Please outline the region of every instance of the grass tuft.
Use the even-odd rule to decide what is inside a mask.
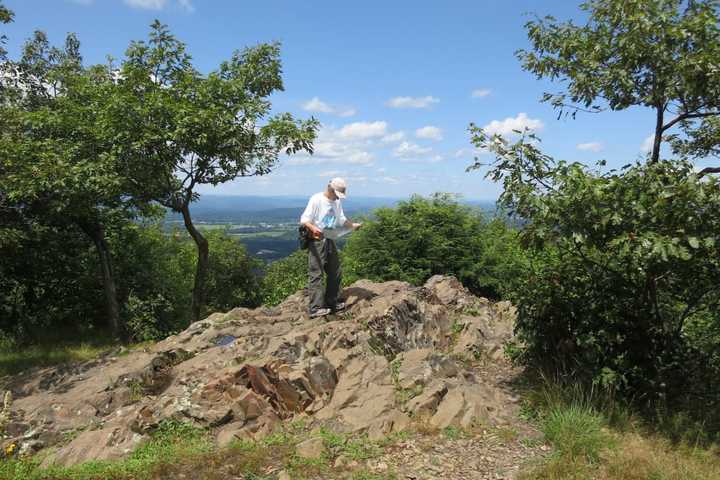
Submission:
[[[546,437],[555,447],[560,455],[573,460],[578,459],[594,462],[598,461],[603,450],[612,446],[611,438],[604,426],[604,420],[599,414],[589,407],[577,404],[573,404],[566,407],[554,407],[544,419],[542,427]]]

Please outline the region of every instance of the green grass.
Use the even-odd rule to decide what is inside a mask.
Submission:
[[[67,363],[79,362],[93,359],[119,345],[111,341],[96,340],[85,342],[30,346],[0,350],[0,376],[11,375],[36,367],[44,367]]]
[[[0,480],[146,480],[184,478],[202,478],[208,480],[223,480],[227,478],[241,478],[258,480],[275,478],[270,472],[284,469],[295,479],[329,479],[334,478],[378,480],[390,480],[395,478],[393,473],[376,474],[368,471],[360,464],[355,470],[333,468],[334,460],[340,456],[361,463],[381,455],[385,448],[409,436],[404,433],[394,434],[381,441],[369,441],[367,437],[340,433],[325,429],[310,431],[303,421],[292,422],[261,440],[256,441],[238,440],[221,450],[215,446],[210,432],[185,423],[165,421],[149,440],[139,446],[128,458],[118,461],[94,461],[67,468],[63,467],[39,468],[41,458],[31,458],[0,461]],[[296,445],[313,435],[320,435],[326,451],[321,458],[314,459],[302,458],[296,454]]]
[[[572,405],[554,407],[543,420],[542,428],[546,437],[555,447],[559,455],[573,460],[581,459],[596,463],[599,459],[601,451],[612,446],[611,438],[604,426],[605,422],[602,416],[591,408],[581,404],[570,404]]]
[[[377,457],[382,454],[382,447],[376,442],[371,442],[365,435],[357,436],[352,436],[344,434],[340,434],[326,429],[321,429],[320,434],[327,453],[329,458],[336,458],[342,455],[352,460],[359,461]]]
[[[211,451],[212,447],[206,432],[186,424],[175,422],[163,422],[158,430],[149,440],[138,447],[127,459],[118,462],[106,461],[94,461],[71,467],[52,467],[45,469],[39,468],[39,459],[17,459],[0,462],[0,479],[5,480],[128,480],[138,480],[156,478],[156,474],[165,465],[169,465],[179,461],[198,457]]]
[[[451,440],[457,440],[462,438],[465,436],[465,432],[461,429],[457,427],[453,426],[447,426],[443,431],[444,436]]]
[[[592,389],[584,389],[578,385],[563,385],[544,379],[543,384],[530,389],[525,395],[526,402],[523,408],[523,416],[539,426],[552,447],[551,454],[521,474],[519,480],[720,480],[720,448],[716,445],[705,446],[699,442],[673,441],[659,433],[656,424],[651,424],[645,419],[634,414],[627,406],[613,400],[611,396]]]

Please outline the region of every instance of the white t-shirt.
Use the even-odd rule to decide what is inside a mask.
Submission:
[[[344,214],[340,200],[333,201],[327,198],[323,192],[319,192],[311,197],[306,208],[301,217],[300,223],[311,223],[323,231],[337,229],[342,229],[347,220]]]

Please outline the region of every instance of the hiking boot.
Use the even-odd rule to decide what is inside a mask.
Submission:
[[[327,308],[321,308],[319,309],[314,311],[309,314],[310,318],[315,318],[325,316],[331,313],[331,309]]]
[[[346,306],[345,302],[338,302],[332,309],[333,312],[336,312],[344,310],[346,307]]]

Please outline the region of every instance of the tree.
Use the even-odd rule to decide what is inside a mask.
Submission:
[[[531,135],[513,144],[497,136],[489,137],[479,128],[472,129],[474,145],[497,156],[487,176],[504,184],[499,203],[527,221],[520,236],[533,253],[527,269],[520,271],[518,286],[511,297],[518,308],[517,332],[526,345],[524,357],[530,365],[547,366],[551,370],[610,387],[644,402],[687,398],[689,391],[697,398],[718,398],[711,380],[720,370],[717,354],[720,344],[720,317],[716,312],[720,299],[720,246],[716,236],[720,228],[720,181],[716,178],[700,178],[689,161],[682,160],[630,164],[621,170],[602,173],[579,163],[556,161],[540,151],[538,139]]]
[[[640,105],[655,110],[654,142],[650,161],[658,162],[663,136],[672,142],[676,152],[700,156],[719,153],[716,149],[720,139],[720,28],[717,2],[713,0],[590,0],[580,6],[590,17],[583,27],[569,22],[559,22],[550,16],[528,22],[526,26],[533,51],[520,50],[517,54],[525,69],[542,78],[567,82],[566,91],[558,94],[546,93],[543,99],[562,111],[599,111],[604,107],[594,102],[603,102],[612,110],[621,110]],[[686,136],[667,135],[677,125]]]
[[[280,152],[291,154],[301,150],[312,152],[312,144],[318,125],[314,119],[299,122],[288,113],[269,116],[271,105],[268,97],[274,92],[283,89],[278,44],[261,44],[236,53],[215,70],[204,76],[195,69],[183,43],[170,34],[167,27],[157,21],[152,25],[149,42],[133,42],[128,49],[118,77],[118,94],[113,99],[106,118],[115,148],[114,152],[124,164],[136,187],[136,196],[155,200],[183,216],[185,226],[197,247],[198,259],[192,298],[192,315],[194,320],[200,319],[205,304],[209,251],[207,239],[193,223],[189,205],[199,197],[196,190],[199,185],[218,185],[238,178],[268,174],[277,163]]]
[[[11,23],[14,17],[14,13],[6,7],[0,1],[0,23],[5,24]],[[7,38],[3,33],[0,37],[0,62],[5,60],[7,53],[4,47]]]
[[[63,48],[51,47],[44,33],[36,32],[33,38],[25,45],[22,58],[13,64],[13,73],[4,83],[17,92],[3,104],[3,135],[0,142],[3,175],[0,181],[0,191],[21,215],[58,228],[79,228],[93,243],[97,252],[105,298],[107,321],[114,335],[121,335],[120,311],[111,253],[106,237],[106,228],[110,225],[125,223],[139,213],[151,211],[149,205],[133,197],[127,183],[112,154],[112,140],[106,136],[102,104],[111,96],[114,85],[111,71],[103,67],[83,68],[79,49],[79,43],[74,35],[69,35]]]

